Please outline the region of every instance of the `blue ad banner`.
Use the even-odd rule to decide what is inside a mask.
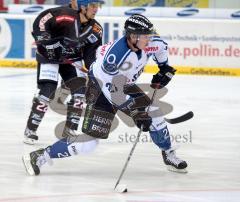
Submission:
[[[17,59],[24,59],[25,57],[25,20],[23,19],[5,19],[1,18],[0,21],[0,54],[1,58],[12,59],[16,58]]]

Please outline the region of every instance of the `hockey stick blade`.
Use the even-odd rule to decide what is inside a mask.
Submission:
[[[192,118],[193,118],[194,114],[192,111],[190,111],[178,117],[170,119],[166,118],[164,118],[165,120],[166,121],[171,124],[175,124],[179,123],[184,122]]]

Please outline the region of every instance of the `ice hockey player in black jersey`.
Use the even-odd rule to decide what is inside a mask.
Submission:
[[[102,0],[72,0],[69,6],[65,6],[53,8],[44,11],[38,15],[33,24],[33,30],[32,34],[35,40],[37,48],[36,54],[37,66],[37,82],[38,90],[33,99],[33,103],[24,134],[24,142],[28,144],[34,144],[38,139],[36,132],[48,108],[49,104],[53,99],[57,86],[59,75],[63,78],[64,83],[71,92],[71,98],[67,105],[67,115],[65,127],[63,133],[73,133],[77,130],[82,110],[83,99],[85,92],[86,72],[84,68],[88,69],[94,60],[95,60],[96,50],[102,43],[102,26],[94,19],[99,8],[103,2]],[[84,61],[85,66],[83,67],[82,61]]]

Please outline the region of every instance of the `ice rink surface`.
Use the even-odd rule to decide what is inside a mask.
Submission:
[[[36,88],[36,71],[31,69],[10,69],[0,69],[0,100],[1,106],[0,125],[0,202],[22,201],[49,202],[57,201],[68,202],[76,201],[87,202],[212,202],[240,202],[240,196],[240,93],[239,89],[240,83],[240,78],[236,77],[201,76],[187,76],[177,75],[168,86],[168,92],[161,100],[173,105],[173,111],[165,116],[169,118],[178,116],[190,110],[195,113],[195,117],[187,122],[169,126],[172,139],[174,143],[178,143],[180,147],[177,151],[178,156],[187,161],[189,165],[187,174],[180,174],[167,171],[162,159],[161,152],[151,141],[147,133],[143,133],[122,181],[123,184],[127,184],[129,193],[121,194],[113,192],[113,188],[129,152],[133,141],[138,131],[137,127],[127,127],[118,117],[119,125],[110,135],[109,140],[101,140],[96,150],[90,154],[55,160],[53,166],[44,165],[39,176],[27,176],[21,161],[22,153],[31,151],[41,147],[45,147],[53,143],[57,140],[54,134],[54,128],[59,122],[64,120],[64,116],[56,113],[50,109],[44,118],[39,128],[38,133],[40,140],[37,146],[27,146],[22,143],[23,133],[30,110],[32,98]],[[140,82],[147,83],[151,78],[151,74],[144,74],[139,78]]]

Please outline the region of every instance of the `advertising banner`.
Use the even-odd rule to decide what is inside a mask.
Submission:
[[[240,68],[239,59],[240,61],[240,21],[227,20],[223,21],[219,20],[187,19],[189,20],[179,19],[162,19],[152,18],[151,20],[154,24],[156,29],[159,34],[169,45],[169,52],[170,62],[175,65],[180,66],[207,67],[233,67]],[[113,19],[108,17],[99,17],[99,22],[103,25],[104,33],[103,37],[105,42],[107,42],[116,39],[122,35],[124,24],[124,18],[117,18]]]
[[[240,68],[240,29],[240,22],[231,20],[214,20],[192,19],[187,20],[181,19],[176,20],[170,19],[153,19],[154,24],[157,24],[156,28],[161,37],[169,44],[169,62],[175,66],[186,67],[197,67],[196,74],[197,71],[208,74],[209,70],[205,72],[204,68],[224,68],[215,74],[231,74],[228,72],[226,73],[225,68]],[[210,72],[210,74],[214,74],[214,72]]]
[[[44,10],[55,7],[60,6],[58,5],[47,5],[31,4],[9,4],[8,9],[8,13],[13,14],[37,14],[43,11]]]
[[[168,43],[169,57],[169,63],[178,69],[178,73],[193,74],[226,75],[231,75],[240,76],[240,20],[218,20],[196,19],[157,18],[150,18],[154,25],[159,35]],[[33,21],[36,16],[28,15],[18,16],[0,15],[0,57],[6,60],[0,60],[0,66],[7,66],[16,65],[16,60],[23,65],[30,66],[36,65],[34,61],[36,47],[33,39],[31,35],[31,29]],[[128,17],[103,17],[99,16],[97,19],[103,27],[103,43],[115,40],[123,35],[123,30],[125,19]],[[150,61],[147,68],[147,72],[155,72],[157,68],[153,61]],[[28,65],[26,65],[26,61],[30,61]]]
[[[119,16],[119,17],[132,15],[135,14],[140,14],[144,15],[148,17],[158,17],[163,18],[161,17],[174,18],[190,18],[223,19],[233,19],[240,20],[240,9],[206,9],[202,8],[202,9],[195,8],[189,7],[191,8],[186,8],[180,7],[182,8],[160,7],[128,7],[102,7],[98,12],[97,16]],[[13,14],[37,14],[47,9],[59,6],[60,5],[34,5],[26,4],[22,5],[10,4],[8,13]]]
[[[113,6],[118,6],[122,7],[127,6],[131,7],[148,6],[159,6],[164,7],[165,2],[164,1],[166,0],[133,0],[135,1],[131,0],[113,0]]]
[[[208,8],[209,6],[209,0],[203,0],[205,1],[201,0],[165,0],[165,2],[164,6],[167,7],[187,7],[204,8]]]
[[[128,6],[132,7],[132,6],[136,7],[143,6],[152,6],[171,7],[187,7],[204,8],[208,8],[209,6],[209,0],[203,0],[205,1],[199,0],[133,0],[113,0],[113,6]]]
[[[3,58],[16,58],[23,59],[25,55],[25,20],[23,19],[4,19],[0,18],[0,25],[1,29],[0,34],[0,57]]]

